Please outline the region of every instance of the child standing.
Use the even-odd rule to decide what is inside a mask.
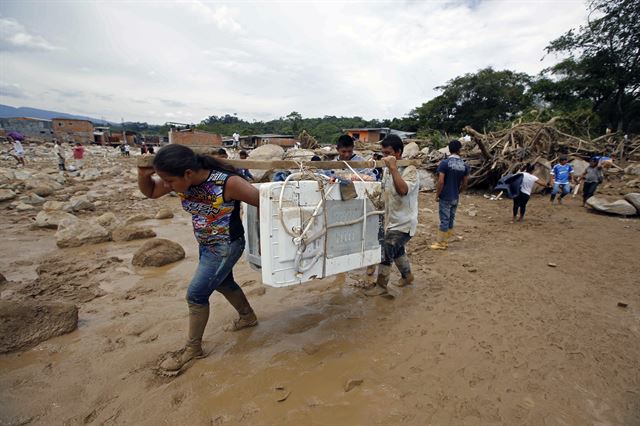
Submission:
[[[83,158],[85,150],[81,143],[78,142],[73,149],[73,156],[75,161],[75,165],[76,169],[78,169],[82,168],[83,164]]]

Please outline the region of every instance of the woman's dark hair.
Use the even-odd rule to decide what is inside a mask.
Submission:
[[[525,167],[525,171],[528,173],[532,173],[534,171],[535,167],[535,165],[530,163],[527,163]]]
[[[177,144],[170,144],[161,148],[155,155],[153,165],[156,170],[161,171],[170,175],[182,177],[186,170],[198,171],[203,169],[223,171],[232,174],[237,174],[236,170],[232,167],[219,161],[212,157],[195,153],[193,150],[186,146]]]
[[[321,158],[319,156],[315,155],[311,158],[311,161],[321,161]]]
[[[392,148],[394,152],[403,153],[404,145],[401,138],[398,135],[392,134],[386,136],[380,143],[382,147],[388,148]]]

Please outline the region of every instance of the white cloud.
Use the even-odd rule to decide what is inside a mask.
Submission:
[[[12,84],[0,81],[0,96],[10,97],[11,98],[27,98],[29,97],[21,87],[19,84]]]
[[[0,18],[0,49],[24,49],[49,51],[58,50],[59,48],[54,46],[42,37],[37,35],[30,34],[20,23],[13,19],[7,18]]]
[[[35,55],[15,46],[2,54],[2,78],[30,91],[30,106],[75,113],[98,110],[106,119],[161,123],[168,119],[196,123],[207,116],[234,113],[245,119],[272,119],[298,110],[305,117],[336,115],[387,118],[402,116],[439,93],[433,89],[457,76],[489,66],[534,74],[555,61],[551,56],[540,62],[548,42],[585,21],[586,10],[582,1],[553,2],[537,1],[524,2],[467,0],[450,3],[433,2],[309,3],[236,2],[219,5],[201,2],[175,3],[121,2],[51,3],[12,2],[12,14],[28,28],[37,28],[46,46],[46,38],[66,46],[54,55]],[[14,90],[0,90],[0,102],[16,102]],[[0,18],[0,29],[7,20],[14,32],[27,32],[16,20]]]
[[[241,25],[234,19],[233,14],[229,8],[225,6],[210,7],[202,1],[194,0],[188,3],[190,11],[212,24],[216,25],[217,28],[221,30],[229,30],[235,32],[241,31]]]

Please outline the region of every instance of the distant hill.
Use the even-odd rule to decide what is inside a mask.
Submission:
[[[45,119],[62,118],[79,119],[92,121],[94,124],[109,125],[117,124],[118,123],[113,123],[103,120],[85,116],[82,116],[59,112],[26,107],[20,107],[18,108],[6,105],[0,104],[0,118],[27,117]]]

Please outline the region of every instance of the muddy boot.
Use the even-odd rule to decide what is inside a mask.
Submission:
[[[218,288],[218,290],[236,310],[239,314],[239,318],[235,320],[224,328],[225,331],[238,331],[245,328],[256,326],[259,322],[243,291],[239,288],[231,290]]]
[[[431,245],[429,249],[436,250],[447,250],[448,246],[448,240],[447,233],[440,230],[438,230],[438,241]]]
[[[411,272],[411,266],[408,258],[406,255],[402,255],[394,260],[395,264],[400,272],[402,277],[400,281],[396,284],[399,288],[413,283],[414,278]]]
[[[166,354],[164,358],[159,365],[159,373],[163,375],[172,376],[178,374],[190,365],[194,359],[203,358],[205,355],[201,347],[202,338],[209,316],[209,305],[201,305],[192,303],[188,303],[189,309],[189,329],[188,340],[186,346],[180,350]]]
[[[365,291],[365,295],[373,297],[373,296],[377,296],[386,295],[388,292],[388,286],[391,270],[391,266],[389,265],[380,264],[378,268],[378,274],[376,282],[376,285],[372,288]]]
[[[366,271],[367,276],[373,276],[376,270],[376,265],[369,265],[371,266],[367,266]]]

